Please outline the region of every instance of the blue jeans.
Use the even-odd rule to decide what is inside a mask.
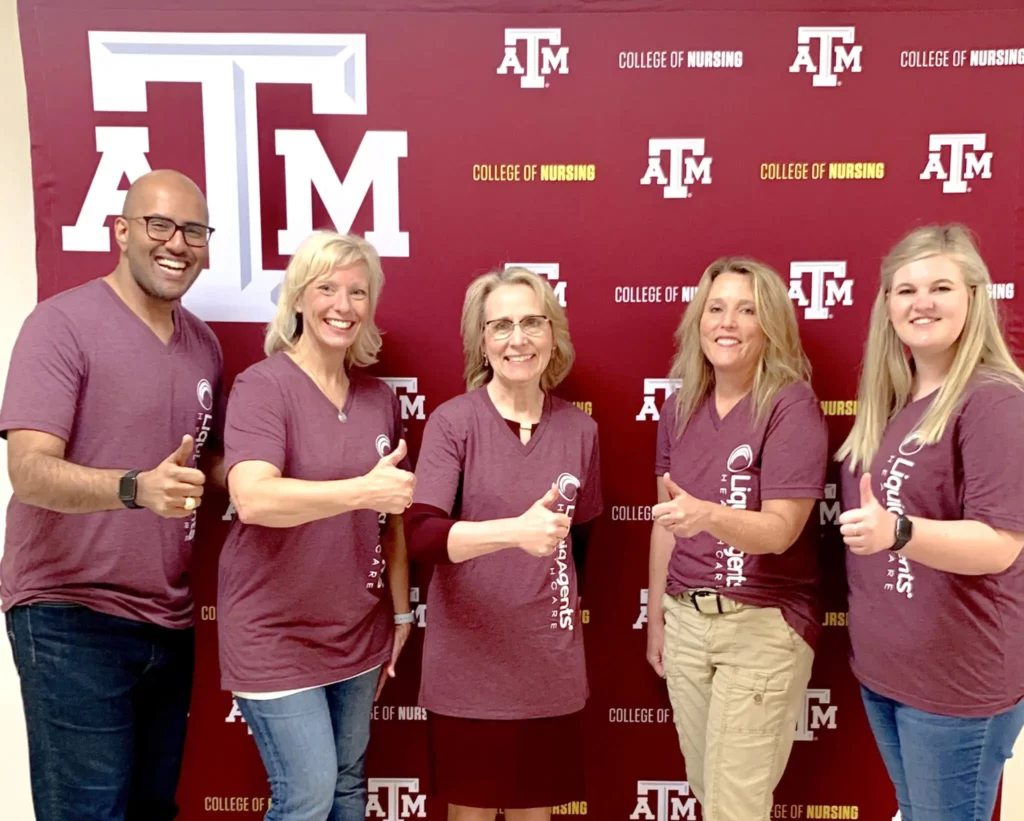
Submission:
[[[41,604],[13,607],[6,615],[7,629],[20,679],[28,733],[32,794],[37,821],[169,821],[177,816],[175,797],[182,760],[193,673],[193,629],[177,630],[103,614],[76,604]]]
[[[364,775],[365,756],[369,740],[373,700],[380,668],[376,669],[339,683],[269,700],[236,699],[240,710],[251,729],[269,778],[272,802],[264,821],[364,821],[367,797]]]
[[[1014,743],[1024,724],[1024,700],[1009,710],[990,717],[972,718],[951,717],[921,711],[880,695],[862,686],[861,692],[871,727],[889,775],[894,785],[903,821],[990,821],[1004,764],[1011,756]]]

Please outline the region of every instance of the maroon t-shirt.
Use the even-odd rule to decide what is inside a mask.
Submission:
[[[483,719],[522,719],[566,715],[582,709],[588,694],[571,543],[568,539],[549,557],[534,557],[519,548],[509,548],[458,564],[436,565],[428,592],[429,615],[423,651],[420,703],[429,710],[449,716]],[[596,422],[568,402],[548,395],[538,431],[524,446],[491,402],[485,387],[449,400],[434,411],[427,423],[417,466],[416,503],[432,506],[464,521],[484,521],[520,516],[556,482],[562,496],[552,509],[569,514],[575,524],[596,518],[603,508]]]
[[[279,528],[250,525],[234,520],[219,560],[218,619],[221,680],[223,689],[258,693],[320,686],[370,670],[390,658],[394,615],[383,583],[382,515],[363,508],[294,527]],[[365,475],[404,437],[398,398],[386,384],[353,368],[344,409],[348,421],[340,423],[337,409],[310,378],[286,353],[278,353],[246,370],[235,380],[228,405],[225,432],[225,466],[227,470],[242,461],[264,461],[278,468],[284,478],[318,481],[347,479]]]
[[[741,509],[760,511],[764,500],[795,498],[818,499],[823,498],[827,459],[827,429],[817,400],[811,388],[803,383],[788,386],[777,393],[765,418],[754,424],[752,395],[745,397],[721,420],[712,395],[698,406],[680,438],[676,435],[675,395],[667,400],[660,416],[657,445],[656,474],[662,477],[666,471],[679,486],[694,497]],[[677,537],[669,565],[666,593],[676,595],[693,588],[716,588],[738,602],[755,606],[780,608],[787,622],[814,649],[821,631],[816,532],[811,518],[798,538],[783,554],[749,555],[703,531],[690,539]]]
[[[207,325],[181,306],[174,307],[174,332],[167,345],[100,278],[41,302],[25,321],[13,351],[0,418],[0,432],[29,428],[56,436],[66,441],[65,458],[73,464],[103,469],[153,469],[178,448],[185,433],[194,436],[197,445],[189,466],[209,447],[216,432],[223,359],[219,343]],[[111,615],[180,629],[192,625],[193,611],[188,574],[196,518],[165,519],[148,510],[120,510],[67,515],[24,504],[12,497],[8,507],[5,548],[0,568],[0,591],[4,609],[40,601],[74,602]]]
[[[1003,573],[971,576],[938,571],[888,551],[861,557],[846,551],[853,673],[869,689],[923,711],[959,717],[986,717],[1010,708],[1024,697],[1024,553]],[[974,520],[999,529],[1024,532],[1024,495],[1020,473],[1024,460],[1024,392],[1010,386],[974,378],[939,442],[924,448],[912,434],[934,397],[934,393],[908,405],[890,421],[871,467],[874,492],[880,504],[893,512],[940,521]],[[842,472],[843,510],[860,507],[859,478],[844,465]]]

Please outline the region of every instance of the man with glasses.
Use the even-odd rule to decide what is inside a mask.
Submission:
[[[13,352],[0,418],[0,434],[8,439],[8,467],[15,495],[8,508],[5,547],[0,568],[0,596],[20,678],[28,732],[33,797],[37,821],[162,821],[178,815],[174,800],[182,757],[193,670],[193,606],[188,581],[189,561],[206,472],[223,484],[215,447],[223,360],[220,345],[209,328],[179,303],[206,263],[211,230],[204,196],[194,182],[174,171],[155,171],[137,179],[126,194],[123,212],[113,223],[120,255],[114,272],[41,302],[24,324]]]

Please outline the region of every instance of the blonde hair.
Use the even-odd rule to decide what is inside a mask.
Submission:
[[[996,311],[988,291],[991,277],[969,230],[963,225],[951,224],[944,226],[925,226],[913,230],[901,239],[882,261],[880,286],[872,310],[858,393],[857,415],[852,430],[836,454],[838,462],[850,456],[850,471],[855,472],[858,466],[868,466],[879,449],[885,428],[891,419],[907,405],[912,393],[913,365],[889,318],[888,299],[896,272],[910,263],[935,256],[943,256],[955,263],[961,272],[968,292],[969,303],[965,324],[957,343],[957,351],[948,375],[916,429],[922,444],[932,444],[940,440],[972,376],[980,369],[987,378],[1024,388],[1024,373],[1016,364],[1002,336]]]
[[[382,345],[382,335],[374,321],[375,311],[385,281],[379,256],[372,245],[363,238],[350,234],[345,235],[326,230],[313,233],[302,242],[288,263],[280,289],[275,317],[266,329],[264,348],[267,357],[281,350],[292,350],[301,336],[303,328],[302,316],[295,308],[306,286],[330,274],[338,266],[346,267],[362,263],[368,268],[369,275],[367,316],[356,339],[346,353],[345,366],[365,367],[376,362],[378,353]]]
[[[494,373],[483,352],[485,305],[487,297],[501,285],[525,285],[533,291],[541,305],[543,314],[550,320],[553,339],[553,348],[550,360],[541,378],[540,388],[546,391],[554,388],[568,375],[576,355],[570,339],[567,318],[548,280],[523,267],[511,267],[506,269],[492,271],[473,280],[466,292],[461,319],[461,333],[463,341],[465,361],[464,374],[468,391],[480,387],[490,381]]]
[[[790,384],[810,382],[811,365],[801,345],[795,312],[785,286],[776,271],[766,264],[750,258],[724,257],[714,261],[703,273],[693,298],[685,311],[676,333],[677,351],[669,377],[682,380],[675,402],[677,436],[682,435],[688,420],[714,388],[714,370],[701,348],[700,324],[713,282],[722,274],[729,273],[749,276],[752,286],[756,316],[765,338],[764,346],[756,365],[752,391],[754,402],[754,420],[759,421],[766,416],[777,393]]]

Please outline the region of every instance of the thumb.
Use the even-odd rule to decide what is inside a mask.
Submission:
[[[670,496],[671,499],[674,499],[686,492],[682,488],[677,485],[667,472],[663,477],[663,483]]]
[[[191,435],[184,435],[181,443],[175,452],[168,457],[167,461],[179,466],[185,466],[192,454],[194,446],[194,441]]]
[[[407,447],[406,442],[403,438],[394,450],[385,456],[380,460],[379,464],[395,467],[404,459],[407,454]]]
[[[534,504],[548,509],[559,497],[560,494],[556,485],[552,483],[552,485],[541,499],[540,499]]]
[[[870,472],[862,475],[860,482],[860,494],[861,500],[860,504],[861,508],[867,507],[877,502],[872,489],[872,480]]]

